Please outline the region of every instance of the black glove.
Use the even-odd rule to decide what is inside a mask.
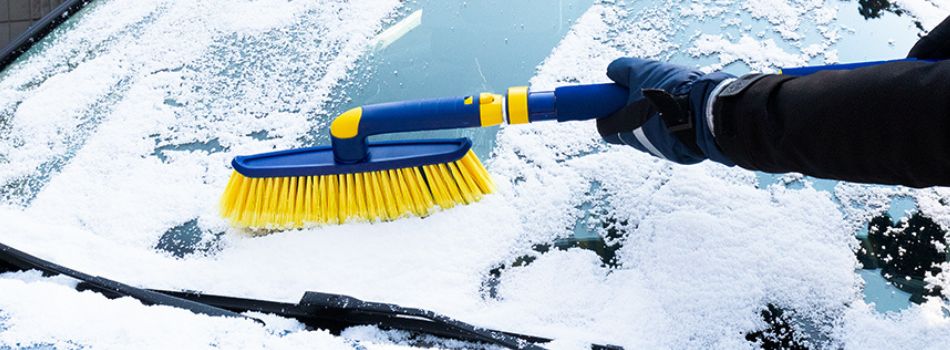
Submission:
[[[607,143],[628,145],[654,156],[682,164],[692,164],[708,159],[731,166],[735,164],[721,153],[707,124],[707,106],[716,86],[726,80],[731,80],[734,76],[724,73],[705,74],[689,68],[647,59],[631,58],[621,58],[612,62],[607,69],[607,76],[616,83],[628,88],[630,93],[627,107],[608,117],[597,120],[598,131]]]

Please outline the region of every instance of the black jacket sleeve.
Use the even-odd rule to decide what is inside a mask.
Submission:
[[[940,23],[925,36],[918,40],[918,41],[909,52],[908,57],[922,59],[937,60],[941,60],[950,58],[950,17],[948,17]]]
[[[714,104],[714,120],[716,141],[726,155],[741,167],[768,172],[797,172],[816,177],[866,183],[897,184],[915,187],[950,186],[950,60],[935,63],[921,62],[890,63],[847,71],[826,71],[800,77],[767,75],[748,84],[739,92],[729,96],[719,95]]]

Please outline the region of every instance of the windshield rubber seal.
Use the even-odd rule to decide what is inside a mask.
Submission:
[[[20,34],[0,51],[0,71],[3,70],[55,29],[84,7],[94,0],[67,0],[35,22],[24,32]]]

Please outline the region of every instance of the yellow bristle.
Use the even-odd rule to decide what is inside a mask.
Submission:
[[[287,213],[292,213],[292,209],[288,211],[288,201],[292,206],[292,202],[289,201],[290,182],[293,178],[282,178],[279,182],[278,193],[277,198],[278,202],[277,206],[277,210],[275,214],[275,222],[280,226],[284,226],[287,221]]]
[[[371,172],[367,173],[368,179],[372,187],[367,189],[370,190],[370,194],[374,200],[374,211],[381,220],[388,220],[389,218],[387,215],[385,208],[385,203],[382,192],[380,188],[380,184],[377,172]]]
[[[321,222],[321,218],[322,206],[320,202],[320,196],[318,195],[319,185],[319,176],[308,176],[307,193],[307,197],[306,202],[310,203],[310,207],[305,214],[304,222]]]
[[[403,194],[399,185],[399,179],[395,175],[393,170],[389,170],[385,172],[387,180],[392,191],[392,197],[393,201],[392,206],[395,217],[402,217],[404,213],[403,210]]]
[[[461,176],[466,184],[469,191],[472,197],[473,201],[477,201],[481,199],[483,193],[476,183],[474,179],[474,175],[467,172],[465,168],[463,163],[460,161],[455,163],[456,166]]]
[[[267,195],[268,199],[267,203],[266,220],[269,222],[276,223],[277,219],[279,200],[279,182],[284,178],[273,178],[268,180],[266,185],[268,190]]]
[[[249,214],[246,220],[255,223],[262,220],[264,206],[265,194],[265,189],[266,179],[255,179],[255,195],[251,198],[254,198],[254,205],[252,211],[246,214]]]
[[[308,179],[305,177],[296,177],[297,185],[295,193],[293,221],[293,226],[298,227],[303,225],[305,206],[306,180]]]
[[[455,182],[459,189],[459,192],[463,199],[465,204],[476,202],[472,192],[464,178],[461,174],[458,168],[455,163],[451,163],[447,165],[447,166]]]
[[[232,211],[231,217],[236,219],[243,226],[248,226],[253,222],[251,217],[256,215],[258,208],[257,204],[258,202],[258,183],[260,179],[249,179],[250,185],[247,198],[247,203],[245,207],[235,207]]]
[[[254,182],[253,179],[247,178],[235,172],[238,177],[243,178],[240,184],[240,189],[230,194],[231,202],[235,203],[234,208],[229,212],[229,216],[233,216],[236,214],[242,214],[249,202],[254,197],[250,196],[244,196],[243,194],[252,192],[251,187]]]
[[[354,178],[354,188],[356,199],[356,206],[357,210],[355,215],[360,218],[367,218],[367,211],[364,198],[366,193],[362,180],[361,174],[353,174]]]
[[[356,199],[357,194],[356,193],[354,178],[353,174],[346,174],[344,183],[346,187],[346,207],[344,213],[344,219],[359,217],[357,204]]]
[[[411,169],[414,175],[415,180],[417,188],[419,188],[422,196],[422,203],[424,206],[426,214],[429,213],[431,208],[435,206],[434,201],[431,190],[429,190],[429,186],[426,184],[425,179],[422,172],[419,167]]]
[[[378,186],[383,198],[383,207],[382,209],[386,211],[385,217],[389,219],[399,218],[396,212],[394,197],[392,193],[392,189],[388,174],[386,171],[382,171],[377,173]]]
[[[317,176],[319,183],[319,190],[316,192],[320,195],[317,198],[317,203],[319,203],[319,209],[317,213],[317,218],[318,222],[329,222],[330,218],[328,214],[330,210],[329,208],[330,204],[330,200],[328,195],[328,190],[330,178],[329,176]]]
[[[302,205],[300,212],[300,217],[301,227],[304,223],[313,221],[312,216],[316,209],[313,202],[313,191],[314,189],[313,176],[305,176],[301,177],[302,189],[299,191],[302,195],[301,199]]]
[[[399,217],[397,205],[398,205],[395,190],[393,187],[394,184],[388,171],[381,171],[379,174],[380,184],[385,203],[385,208],[387,215],[390,219],[395,219]]]
[[[417,186],[417,180],[413,177],[412,169],[405,168],[398,170],[401,184],[404,185],[408,194],[407,198],[410,202],[410,209],[414,215],[425,215],[425,208],[422,202],[422,196]]]
[[[482,193],[490,193],[494,191],[494,186],[489,174],[475,154],[471,152],[462,158],[462,162],[465,166],[468,174],[472,175],[472,176]]]
[[[262,222],[267,222],[271,219],[269,217],[270,189],[269,185],[272,179],[270,178],[259,179],[258,188],[258,209],[256,212],[256,217],[254,220]]]
[[[394,184],[394,193],[396,194],[397,204],[397,211],[401,217],[402,216],[408,213],[412,213],[412,207],[411,198],[408,192],[407,187],[403,179],[397,170],[389,170],[390,176]]]
[[[283,211],[283,218],[284,226],[293,227],[295,224],[295,220],[297,196],[296,192],[297,190],[297,177],[289,177],[287,183],[285,197],[285,207]]]
[[[272,179],[264,178],[266,179],[260,179],[258,185],[258,209],[256,212],[256,218],[253,220],[257,220],[261,222],[267,222],[269,219],[269,209],[270,189],[269,185]]]
[[[435,172],[437,172],[440,181],[442,185],[443,192],[446,196],[451,206],[453,206],[457,203],[461,201],[461,197],[458,193],[458,188],[454,184],[451,177],[447,172],[444,164],[438,164],[433,166]]]
[[[416,215],[425,216],[429,214],[434,204],[431,197],[431,193],[426,186],[424,178],[418,168],[414,168],[410,169],[405,169],[406,174],[411,188],[418,197],[416,204],[417,209]]]
[[[361,175],[366,193],[367,218],[374,218],[379,216],[376,198],[376,192],[372,182],[371,181],[371,173],[363,173],[359,175]]]
[[[356,221],[383,221],[394,220],[408,215],[425,216],[430,214],[435,206],[450,208],[457,204],[468,204],[477,201],[485,194],[492,192],[494,186],[488,173],[473,152],[469,151],[464,157],[451,163],[350,174],[263,178],[248,178],[236,171],[232,173],[221,199],[221,214],[236,226],[259,229],[275,229],[296,228],[324,224],[333,224]]]
[[[237,195],[241,189],[241,184],[250,180],[233,171],[221,200],[221,208],[227,208],[227,211],[222,211],[222,215],[226,217],[233,217],[234,212],[243,205],[239,202],[244,198]],[[234,203],[233,207],[228,207],[228,203]]]
[[[345,175],[340,175],[340,222],[343,222],[350,218],[352,211],[349,204],[353,203],[353,186],[350,186],[350,179],[354,174],[347,174]]]
[[[253,220],[262,222],[266,222],[267,218],[267,207],[269,196],[268,189],[267,185],[271,179],[263,178],[265,179],[258,179],[257,194],[256,198],[257,200],[256,206],[257,208],[254,213],[255,214]]]
[[[327,197],[328,199],[326,208],[324,214],[326,217],[328,222],[333,223],[339,223],[340,218],[339,209],[340,209],[339,202],[340,197],[339,192],[339,182],[338,175],[331,175],[327,177]]]
[[[432,193],[435,204],[443,208],[447,208],[450,207],[450,202],[445,192],[444,186],[442,183],[440,175],[434,166],[429,165],[423,167],[426,181]]]

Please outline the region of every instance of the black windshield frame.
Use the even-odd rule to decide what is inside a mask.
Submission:
[[[94,0],[67,0],[35,22],[24,32],[20,34],[0,51],[0,71],[5,69],[31,48],[59,26],[81,10]]]

